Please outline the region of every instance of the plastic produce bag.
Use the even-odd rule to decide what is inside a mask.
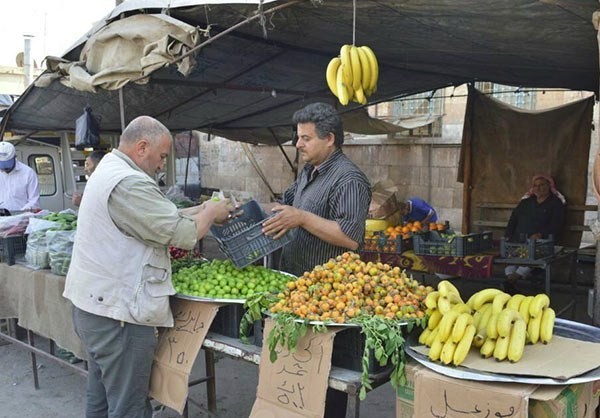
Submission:
[[[26,265],[34,269],[46,269],[50,267],[49,260],[49,255],[47,243],[46,232],[51,228],[56,229],[60,227],[60,223],[32,217],[29,222],[27,229],[28,236],[25,257]]]
[[[17,215],[9,216],[4,216],[0,217],[0,238],[5,238],[10,236],[21,235],[25,234],[26,229],[29,223],[29,220],[34,214],[30,212],[26,212]]]
[[[100,124],[98,119],[93,115],[90,107],[85,107],[84,112],[76,121],[76,126],[75,143],[76,149],[80,150],[85,148],[98,146],[100,142],[99,133],[100,135]]]
[[[75,237],[75,231],[60,231],[48,230],[46,234],[50,268],[53,274],[66,276],[69,268],[72,255],[73,245]]]

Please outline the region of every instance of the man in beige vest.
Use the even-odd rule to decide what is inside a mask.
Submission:
[[[170,245],[185,249],[192,249],[197,241],[205,235],[213,223],[223,222],[229,218],[232,208],[227,200],[207,202],[200,206],[188,209],[184,216],[161,192],[155,180],[156,173],[162,170],[171,149],[172,138],[166,127],[153,118],[142,116],[132,121],[122,133],[118,149],[105,156],[86,185],[85,196],[81,203],[71,265],[66,280],[64,296],[72,301],[74,326],[86,349],[89,368],[87,389],[86,418],[151,418],[152,411],[148,396],[151,368],[156,344],[155,327],[173,327],[173,318],[169,305],[169,296],[175,293],[171,280],[171,269],[168,251]]]

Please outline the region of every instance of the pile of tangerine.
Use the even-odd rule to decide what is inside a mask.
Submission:
[[[296,280],[287,282],[287,289],[278,295],[279,300],[270,307],[271,313],[289,312],[303,319],[334,322],[339,323],[351,322],[353,318],[361,314],[382,316],[391,319],[421,318],[425,316],[424,298],[434,289],[430,286],[425,286],[405,274],[400,268],[381,263],[363,262],[358,254],[347,252],[322,265],[318,265],[311,272],[306,272]]]

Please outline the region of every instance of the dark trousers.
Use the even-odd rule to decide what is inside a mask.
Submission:
[[[148,395],[153,357],[157,342],[154,327],[131,324],[92,314],[74,307],[72,312],[75,331],[83,343],[87,352],[88,364],[88,375],[86,399],[86,418],[152,418],[152,409]]]

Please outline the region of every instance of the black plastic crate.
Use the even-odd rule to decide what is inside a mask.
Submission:
[[[361,332],[361,328],[353,327],[344,330],[337,333],[334,339],[332,357],[332,365],[334,366],[357,371],[362,371],[362,359],[365,346],[365,335]],[[369,359],[369,367],[368,372],[371,374],[378,373],[392,367],[390,363],[382,367],[375,358],[373,350],[370,350]]]
[[[532,239],[528,238],[525,242],[521,243],[509,242],[504,238],[500,241],[500,251],[501,257],[505,259],[526,260],[533,260],[550,256],[554,254],[554,242],[553,238],[541,239]]]
[[[26,250],[26,237],[23,235],[18,235],[16,236],[11,236],[3,238],[0,238],[0,262],[5,262],[9,265],[14,265],[17,257],[25,254]]]
[[[455,256],[462,257],[478,253],[480,250],[481,233],[474,233],[465,235],[455,236],[448,238],[444,238],[438,233],[434,231],[421,234],[417,234],[413,236],[413,245],[415,254],[420,255],[447,256]]]
[[[211,229],[212,234],[219,244],[220,250],[230,258],[236,266],[242,268],[267,255],[272,253],[290,242],[291,238],[289,233],[276,240],[263,234],[262,231],[262,224],[264,220],[268,219],[256,201],[252,200],[241,206],[242,213],[240,216],[232,220],[223,226],[212,226]]]
[[[479,251],[487,251],[492,249],[493,247],[493,233],[490,231],[484,231],[486,232],[482,232],[479,241],[480,246]]]
[[[237,303],[232,303],[220,307],[213,321],[209,330],[210,331],[229,337],[235,338],[239,338],[240,334],[239,331],[240,323],[245,311],[243,304]],[[249,336],[252,335],[251,331]]]
[[[412,238],[404,238],[400,236],[396,236],[395,238],[391,238],[383,234],[376,234],[371,237],[365,238],[364,249],[365,252],[374,252],[392,254],[400,254],[413,248],[412,242]]]

